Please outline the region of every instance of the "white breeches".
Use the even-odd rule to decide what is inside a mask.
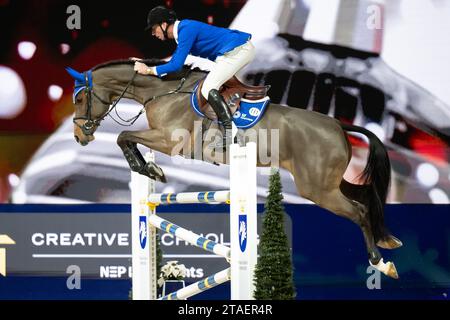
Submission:
[[[218,90],[224,83],[230,79],[245,66],[252,61],[255,55],[255,49],[253,45],[249,40],[246,43],[216,58],[214,68],[210,71],[205,80],[201,92],[203,96],[207,101],[210,90],[214,89]]]

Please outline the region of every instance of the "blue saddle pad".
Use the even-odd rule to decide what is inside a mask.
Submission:
[[[240,108],[233,115],[233,120],[237,128],[243,129],[247,129],[253,127],[262,117],[264,113],[266,108],[270,101],[270,98],[266,96],[262,99],[258,100],[253,100],[241,99],[240,104]],[[198,104],[197,93],[198,84],[194,89],[191,98],[191,105],[193,109],[199,116],[204,117],[206,116],[200,111]]]

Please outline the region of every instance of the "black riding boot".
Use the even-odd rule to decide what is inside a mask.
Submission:
[[[232,143],[232,115],[230,109],[217,89],[211,89],[208,96],[208,101],[211,106],[218,117],[219,120],[222,124],[225,130],[223,137],[223,142],[215,145],[215,148],[223,148],[224,152],[228,145]]]

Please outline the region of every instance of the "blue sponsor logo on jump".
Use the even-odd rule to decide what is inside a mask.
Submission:
[[[247,215],[239,215],[239,222],[238,226],[239,242],[240,248],[242,252],[245,252],[247,243],[247,236],[248,238],[247,232],[248,228],[247,227]]]
[[[139,236],[140,244],[142,249],[145,249],[147,240],[147,217],[145,216],[140,216],[139,219]]]

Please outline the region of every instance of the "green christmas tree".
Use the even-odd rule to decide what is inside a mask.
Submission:
[[[265,204],[265,208],[263,220],[263,229],[259,244],[259,256],[255,271],[255,298],[258,300],[290,300],[295,299],[296,294],[293,279],[293,269],[291,255],[291,250],[288,243],[287,237],[284,231],[284,208],[282,204],[283,196],[280,175],[278,170],[272,168],[272,173],[270,178],[269,193]]]

